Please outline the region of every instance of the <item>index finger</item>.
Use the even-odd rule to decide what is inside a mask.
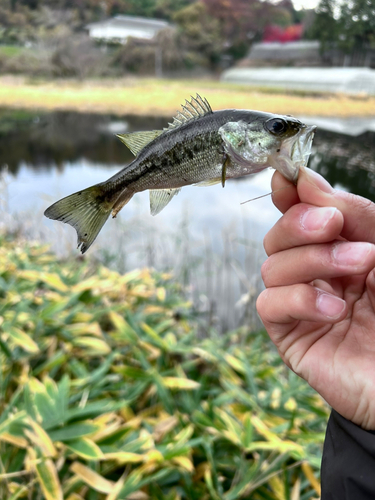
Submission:
[[[344,224],[341,232],[341,236],[346,239],[352,241],[363,241],[375,243],[375,204],[366,198],[339,190],[333,189],[327,181],[317,173],[308,168],[301,168],[300,171],[297,186],[298,194],[300,202],[320,207],[335,207],[341,212],[344,218]]]
[[[272,200],[274,204],[280,212],[285,213],[291,206],[295,205],[300,202],[296,186],[291,182],[286,179],[283,175],[276,171],[273,176],[271,181],[272,195]]]

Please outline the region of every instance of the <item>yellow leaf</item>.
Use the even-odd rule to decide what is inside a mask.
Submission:
[[[148,500],[149,498],[149,496],[145,493],[142,491],[138,491],[131,493],[126,497],[127,499],[128,500]]]
[[[114,311],[110,311],[108,315],[110,320],[114,326],[118,331],[123,333],[128,334],[129,338],[137,338],[137,334],[136,333],[126,320],[121,315]]]
[[[94,322],[92,323],[76,323],[69,325],[66,327],[69,332],[73,335],[88,335],[90,334],[97,337],[101,337],[103,336],[102,331],[98,322]]]
[[[277,387],[278,388],[274,388],[271,395],[271,407],[274,409],[276,409],[280,407],[281,395],[281,389]]]
[[[291,493],[291,500],[300,500],[300,493],[301,483],[301,479],[298,477],[292,488]]]
[[[244,374],[246,373],[246,368],[243,362],[241,361],[237,358],[229,354],[225,354],[225,359],[230,366],[238,372]]]
[[[297,407],[297,403],[296,400],[292,397],[291,397],[285,402],[284,407],[285,409],[292,412],[293,411],[295,411]]]
[[[188,457],[184,456],[177,456],[179,457],[174,457],[172,460],[172,462],[187,470],[187,471],[192,473],[194,470],[194,466],[192,462]]]
[[[57,290],[61,292],[65,292],[69,291],[69,287],[64,283],[62,281],[60,277],[55,273],[41,273],[41,278],[44,283],[48,284],[51,288],[55,288]]]
[[[171,417],[165,419],[157,423],[157,424],[154,429],[153,436],[156,442],[165,437],[163,436],[176,427],[178,420],[175,416],[171,416]]]
[[[71,493],[67,498],[66,500],[84,500],[84,498],[76,493]]]
[[[146,453],[144,457],[145,462],[149,463],[151,462],[152,463],[157,462],[155,463],[160,463],[164,461],[164,458],[161,452],[155,449]]]
[[[278,500],[286,500],[285,489],[284,484],[278,476],[274,476],[269,479],[269,483],[277,499]]]
[[[39,483],[43,492],[44,496],[46,500],[63,500],[63,495],[57,472],[54,463],[50,458],[45,460],[37,461],[34,466],[38,477]]]
[[[107,343],[100,339],[92,337],[87,336],[81,336],[83,337],[73,338],[72,342],[74,346],[82,348],[86,348],[91,353],[97,355],[101,355],[110,354],[111,350]]]
[[[124,484],[126,477],[126,475],[125,472],[115,484],[113,490],[107,495],[106,500],[117,500],[119,494]]]
[[[146,358],[149,360],[153,360],[158,358],[161,354],[161,350],[158,348],[147,342],[143,341],[139,339],[138,342],[139,347],[140,347],[148,351],[151,354]]]
[[[71,465],[70,470],[75,474],[80,477],[80,479],[95,490],[104,493],[110,493],[113,489],[115,483],[106,479],[105,478],[79,462],[75,462]]]
[[[79,311],[80,312],[76,312],[73,317],[72,320],[73,323],[89,323],[93,318],[93,314],[87,312]]]
[[[47,284],[51,287],[61,292],[65,292],[69,290],[68,286],[64,284],[59,276],[55,273],[49,273],[30,270],[23,270],[18,272],[18,276],[22,278],[30,281],[36,283],[41,281]]]
[[[253,415],[251,418],[251,422],[259,434],[266,438],[268,441],[275,442],[282,442],[282,440],[274,433],[269,430],[269,429],[257,416]]]
[[[217,361],[217,357],[216,357],[211,353],[203,349],[198,347],[194,347],[192,350],[192,352],[198,356],[206,361],[213,362],[213,363]]]
[[[161,347],[166,350],[168,350],[168,345],[162,337],[152,328],[147,324],[142,322],[141,325],[143,331],[155,342]]]
[[[200,387],[200,383],[197,382],[190,379],[174,377],[162,377],[162,381],[163,383],[167,388],[174,389],[191,390],[196,389]]]
[[[39,349],[38,345],[32,340],[30,336],[18,328],[12,326],[8,331],[8,333],[14,343],[18,345],[28,352],[33,353],[38,353]]]
[[[147,305],[149,306],[145,307],[143,311],[145,315],[148,315],[162,313],[166,311],[167,310],[163,307],[154,305]]]
[[[321,495],[321,487],[319,481],[317,480],[311,467],[307,462],[303,462],[301,467],[306,477],[312,486],[319,496]]]
[[[77,294],[75,293],[80,293],[87,290],[91,289],[96,286],[97,286],[100,280],[99,280],[97,276],[93,276],[75,285],[71,288],[72,293]]]
[[[191,424],[189,425],[183,429],[173,438],[177,443],[182,444],[186,443],[194,433],[194,426]]]
[[[0,441],[4,441],[14,445],[20,448],[26,448],[28,445],[28,441],[24,438],[20,436],[15,436],[10,434],[6,432],[2,432],[0,435]]]
[[[144,459],[143,455],[138,454],[130,452],[114,452],[110,453],[105,453],[103,456],[104,460],[113,460],[117,462],[122,464],[125,463],[138,463],[143,461]]]
[[[165,288],[161,287],[158,287],[156,291],[156,294],[157,298],[160,302],[164,302],[166,297],[166,292]]]
[[[45,457],[55,457],[57,453],[52,441],[49,436],[41,426],[36,422],[29,417],[28,422],[31,426],[34,432],[29,432],[25,429],[25,433],[35,445],[39,446],[42,452]]]

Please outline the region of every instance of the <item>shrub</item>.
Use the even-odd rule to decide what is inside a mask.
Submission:
[[[233,500],[241,498],[264,499],[311,499],[319,490],[317,475],[327,411],[325,404],[302,380],[286,369],[262,332],[235,331],[219,338],[197,339],[194,320],[178,286],[166,275],[141,269],[122,275],[84,260],[57,261],[55,256],[39,245],[12,241],[3,237],[0,241],[0,386],[0,497],[5,500],[20,498],[56,500],[101,499],[214,499]]]

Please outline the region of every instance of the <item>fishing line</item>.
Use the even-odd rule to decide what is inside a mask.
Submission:
[[[278,189],[276,191],[272,191],[269,193],[253,198],[244,202],[241,202],[240,205],[241,205],[257,200],[271,195],[291,187],[295,187],[295,186],[291,184]]]

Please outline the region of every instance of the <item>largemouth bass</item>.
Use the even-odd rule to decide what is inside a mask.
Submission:
[[[78,246],[83,254],[91,246],[110,214],[115,217],[136,192],[150,190],[150,210],[152,215],[157,215],[184,186],[193,184],[208,185],[221,182],[224,188],[226,180],[258,172],[268,167],[275,168],[291,181],[296,182],[300,166],[306,166],[310,153],[315,127],[308,127],[293,117],[248,110],[227,109],[213,112],[207,100],[198,95],[185,104],[166,129],[147,132],[135,132],[118,136],[137,158],[108,180],[66,197],[51,205],[44,213],[48,218],[68,223],[76,229],[78,237]]]

